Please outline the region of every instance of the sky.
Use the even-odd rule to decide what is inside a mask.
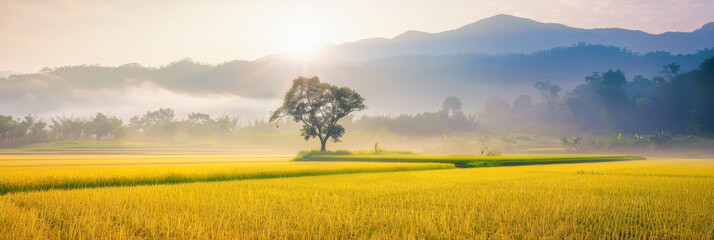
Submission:
[[[641,30],[652,33],[671,31],[692,31],[714,20],[714,0],[601,0],[597,1],[565,0],[524,1],[510,0],[429,0],[415,1],[369,0],[350,1],[308,0],[299,1],[281,0],[247,1],[210,0],[198,1],[176,0],[126,0],[122,1],[96,0],[2,0],[0,9],[0,70],[27,73],[36,72],[45,67],[87,64],[114,66],[130,63],[138,63],[144,66],[159,66],[188,57],[200,62],[215,64],[233,60],[253,60],[272,54],[290,52],[307,54],[320,43],[341,43],[376,37],[390,38],[408,30],[438,32],[453,29],[498,14],[508,14],[544,22],[556,22],[575,27],[588,28],[614,27]]]

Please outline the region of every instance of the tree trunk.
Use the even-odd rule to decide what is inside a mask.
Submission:
[[[326,151],[326,142],[328,141],[329,137],[330,136],[325,136],[324,138],[321,136],[319,136],[319,137],[321,144],[321,150],[322,152]]]

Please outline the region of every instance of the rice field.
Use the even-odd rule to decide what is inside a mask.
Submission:
[[[156,184],[137,186],[94,187],[70,189],[23,190],[0,195],[0,239],[325,239],[425,239],[525,239],[542,238],[565,239],[714,239],[714,159],[659,159],[589,163],[478,168],[454,168],[450,165],[429,163],[288,162],[279,158],[267,163],[249,162],[243,162],[171,165],[165,162],[155,165],[133,165],[1,167],[3,184],[10,185],[54,178],[56,182],[79,178],[96,179],[101,176],[121,176],[130,179],[161,171],[183,171],[187,175],[216,171],[225,168],[246,172],[279,171],[292,168],[333,170],[370,167],[387,171],[283,178],[259,178],[237,181],[199,181],[180,184]],[[388,172],[398,166],[404,167],[423,164],[426,168],[415,171]],[[13,170],[14,179],[24,175],[26,180],[9,181],[4,175]],[[33,170],[39,168],[37,176],[32,176]],[[426,166],[440,168],[431,171]]]
[[[0,156],[0,195],[15,192],[57,189],[92,188],[103,187],[186,183],[191,182],[202,182],[307,176],[353,173],[441,169],[454,168],[450,165],[427,163],[420,164],[394,163],[334,163],[290,162],[288,157],[272,156],[87,156]]]

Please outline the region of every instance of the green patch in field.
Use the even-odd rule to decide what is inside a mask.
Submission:
[[[638,155],[521,155],[499,156],[451,156],[429,155],[360,155],[338,154],[334,155],[326,154],[315,154],[310,156],[297,157],[295,161],[340,161],[363,162],[403,162],[426,163],[449,163],[461,168],[479,167],[504,166],[568,163],[600,162],[613,161],[644,160],[645,157]]]
[[[373,151],[363,150],[359,151],[339,150],[329,151],[307,150],[301,151],[296,154],[295,160],[306,159],[310,158],[314,156],[325,155],[359,155],[357,156],[374,155],[380,156],[387,155],[417,155],[417,153],[411,151],[397,150],[390,150],[377,148]]]

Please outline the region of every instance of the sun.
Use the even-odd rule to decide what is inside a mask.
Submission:
[[[315,6],[303,4],[275,12],[275,22],[269,25],[276,27],[269,29],[275,32],[275,42],[280,44],[281,52],[292,59],[307,61],[316,59],[328,39],[330,26],[330,21],[326,21],[324,11],[320,8]]]
[[[319,43],[312,33],[304,31],[302,31],[297,33],[291,40],[292,44],[290,54],[296,58],[303,60],[308,60],[313,57],[316,53],[319,47]]]

